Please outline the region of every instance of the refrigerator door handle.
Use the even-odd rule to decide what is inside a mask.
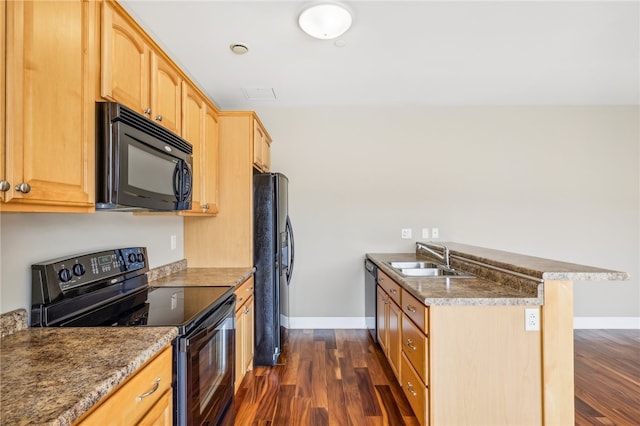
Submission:
[[[290,246],[289,255],[289,260],[286,274],[287,284],[288,285],[290,284],[294,263],[295,248],[293,231],[291,223],[289,216],[287,216],[286,221],[286,231],[289,235]]]

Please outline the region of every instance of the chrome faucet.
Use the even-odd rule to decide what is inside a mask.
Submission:
[[[443,250],[443,254],[441,254],[431,248],[424,243],[416,242],[416,247],[417,251],[423,251],[435,257],[444,261],[446,267],[450,269],[450,253],[448,248],[444,245],[432,243],[428,243],[432,246],[440,248]]]

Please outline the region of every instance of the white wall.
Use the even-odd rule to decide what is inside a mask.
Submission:
[[[257,111],[274,140],[272,147],[272,168],[290,177],[290,212],[296,236],[296,262],[291,288],[291,317],[364,317],[362,260],[366,252],[413,252],[415,242],[400,239],[400,228],[411,227],[417,238],[422,227],[439,227],[441,239],[629,272],[632,280],[623,282],[575,282],[575,315],[587,317],[640,317],[640,270],[639,107],[523,107],[407,108],[262,108]]]
[[[149,261],[152,268],[183,259],[183,217],[165,216],[135,216],[131,213],[123,212],[100,212],[93,214],[26,214],[0,213],[0,312],[6,312],[20,308],[30,309],[31,299],[31,284],[30,265],[57,257],[98,250],[132,246],[145,246],[148,250]],[[177,235],[177,250],[170,250],[170,235]]]

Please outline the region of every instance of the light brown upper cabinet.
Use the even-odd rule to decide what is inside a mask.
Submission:
[[[218,124],[217,113],[192,86],[183,81],[182,95],[183,93],[182,109],[183,113],[182,120],[183,137],[193,145],[193,165],[192,208],[188,211],[180,212],[184,215],[199,214],[212,215],[218,212],[217,202],[218,184]]]
[[[98,53],[97,28],[97,3],[75,0],[60,2],[21,1],[2,2],[2,31],[5,65],[1,91],[5,96],[2,114],[4,129],[0,152],[0,211],[89,212],[94,210],[95,177],[94,173],[95,101]]]
[[[121,103],[150,118],[177,134],[181,135],[182,76],[176,67],[161,54],[154,49],[150,41],[133,21],[110,2],[104,2],[102,11],[101,82],[101,97]]]
[[[255,168],[265,173],[270,171],[270,148],[271,140],[269,135],[258,120],[254,119],[253,126],[254,126],[253,141],[253,163]]]

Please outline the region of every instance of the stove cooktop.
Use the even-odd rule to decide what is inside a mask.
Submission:
[[[202,318],[233,295],[234,287],[150,287],[147,298],[149,309],[146,326],[176,326],[180,328],[199,323]]]

